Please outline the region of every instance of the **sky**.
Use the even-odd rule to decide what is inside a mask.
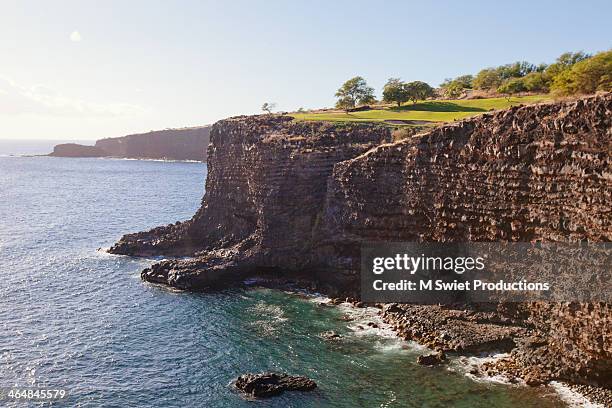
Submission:
[[[260,113],[263,102],[276,102],[278,110],[285,111],[333,106],[335,91],[345,80],[361,74],[379,94],[388,77],[425,81],[435,86],[446,78],[476,72],[482,68],[523,60],[535,63],[551,62],[563,52],[583,50],[591,53],[612,47],[612,25],[607,21],[612,12],[611,1],[433,1],[236,1],[128,1],[0,0],[0,139],[63,139],[88,140],[167,128],[204,125],[229,116]]]

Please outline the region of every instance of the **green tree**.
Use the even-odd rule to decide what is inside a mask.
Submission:
[[[511,78],[498,87],[497,90],[498,93],[505,94],[508,100],[510,100],[511,96],[518,93],[526,91],[527,89],[525,85],[525,78]]]
[[[567,52],[562,54],[557,58],[556,62],[548,66],[544,72],[545,72],[551,82],[554,78],[562,72],[570,68],[575,64],[591,57],[591,55],[587,54],[582,51],[576,52]]]
[[[487,90],[494,89],[498,87],[502,84],[503,80],[499,72],[496,68],[486,68],[480,71],[479,71],[473,81],[473,85],[474,89],[483,90]]]
[[[465,89],[460,83],[453,81],[444,89],[444,92],[445,96],[451,99],[455,99],[460,97],[463,93],[464,89]]]
[[[498,72],[500,77],[504,80],[512,78],[520,78],[525,76],[528,74],[537,70],[536,66],[528,62],[524,61],[519,61],[514,63],[503,65],[496,68]]]
[[[564,70],[553,78],[551,90],[554,94],[559,95],[589,94],[598,91],[612,91],[612,50],[601,52],[589,58],[581,60],[572,65],[571,68]]]
[[[420,100],[423,100],[434,95],[434,89],[428,84],[424,82],[420,81],[415,81],[404,84],[407,92],[408,99],[415,103]]]
[[[527,91],[534,92],[541,92],[545,93],[549,91],[550,82],[547,76],[544,72],[540,71],[535,71],[525,76],[522,80],[525,87]]]
[[[400,107],[402,103],[408,102],[409,98],[408,92],[405,84],[398,78],[390,78],[385,85],[383,89],[383,101],[388,102],[392,102],[397,103],[397,106]]]
[[[463,75],[454,79],[454,81],[462,86],[466,89],[471,89],[473,85],[472,86],[474,78],[473,75]]]
[[[375,101],[374,89],[368,86],[365,80],[361,76],[357,76],[345,82],[338,90],[335,95],[338,98],[336,106],[343,109],[348,110],[357,106],[358,105],[364,105]]]
[[[440,86],[446,97],[453,99],[458,98],[463,93],[465,89],[471,89],[474,77],[471,75],[463,75],[453,79],[446,79]]]

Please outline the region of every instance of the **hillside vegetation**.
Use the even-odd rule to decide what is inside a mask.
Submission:
[[[297,120],[310,120],[352,122],[356,121],[373,122],[388,122],[395,125],[402,124],[395,121],[405,121],[405,125],[418,124],[422,121],[429,122],[448,122],[484,113],[491,110],[504,109],[516,105],[537,103],[552,99],[547,95],[528,96],[505,98],[495,98],[464,100],[433,100],[405,103],[398,107],[389,107],[353,112],[346,112],[341,110],[312,113],[296,113],[290,114]]]

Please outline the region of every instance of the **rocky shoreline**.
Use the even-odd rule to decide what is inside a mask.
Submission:
[[[533,387],[549,386],[555,382],[551,377],[546,378],[534,376],[532,371],[513,362],[512,356],[524,352],[520,349],[529,343],[531,331],[523,327],[515,326],[516,322],[499,320],[499,315],[486,310],[492,305],[483,305],[477,310],[460,310],[456,308],[445,308],[435,305],[378,304],[372,305],[364,304],[355,299],[330,298],[330,305],[346,304],[356,308],[375,307],[379,309],[378,314],[384,323],[388,324],[400,339],[417,343],[430,349],[434,352],[418,356],[417,363],[422,365],[433,366],[447,363],[449,357],[460,357],[497,356],[492,358],[482,358],[478,364],[471,365],[467,373],[471,378]],[[569,382],[557,382],[557,393],[563,393],[558,389],[561,385],[584,400],[602,407],[612,406],[612,389],[600,386],[577,384]],[[462,334],[462,329],[469,327],[469,322],[478,323],[477,331],[468,330]],[[508,341],[520,344],[519,348],[508,347]],[[507,337],[510,331],[517,337]]]
[[[319,292],[358,302],[360,246],[363,242],[419,241],[432,242],[499,241],[612,242],[610,162],[612,131],[612,94],[607,94],[573,101],[512,108],[438,128],[392,144],[390,130],[383,126],[354,124],[300,123],[283,116],[236,117],[218,122],[212,128],[205,196],[201,207],[191,220],[124,236],[108,252],[133,256],[192,256],[188,259],[162,260],[141,272],[144,280],[193,291],[237,284],[248,277],[267,276],[274,279],[303,281]],[[383,317],[402,338],[413,340],[440,352],[470,355],[484,351],[508,351],[509,357],[484,366],[483,375],[505,374],[534,386],[555,380],[612,390],[612,307],[608,304],[525,302],[521,303],[434,305],[384,305]]]
[[[262,275],[255,279],[247,280],[243,287],[260,287],[279,290],[308,297],[326,296],[326,301],[319,301],[319,306],[334,307],[342,306],[354,309],[375,309],[377,318],[357,326],[358,329],[379,328],[384,323],[399,339],[409,342],[413,342],[430,350],[419,356],[415,362],[420,365],[433,366],[448,363],[450,358],[478,357],[479,362],[466,368],[466,375],[473,379],[532,387],[549,386],[555,383],[563,387],[565,392],[570,391],[584,401],[604,407],[612,406],[612,389],[601,386],[578,384],[556,379],[551,371],[545,372],[543,367],[519,365],[513,358],[524,353],[529,354],[529,347],[543,344],[535,342],[534,337],[538,333],[531,327],[525,326],[523,321],[507,318],[494,310],[498,305],[491,304],[442,306],[438,305],[384,304],[369,304],[352,297],[328,297],[322,292],[323,288],[315,282],[303,277],[299,279],[282,278]],[[325,331],[318,335],[326,341],[342,341],[343,336],[333,331]],[[345,321],[349,322],[353,319],[346,317]],[[562,392],[556,388],[557,394]]]
[[[498,334],[496,328],[513,325],[513,322],[499,320],[497,316],[488,311],[492,305],[480,305],[479,310],[460,310],[456,308],[442,308],[430,305],[366,304],[354,298],[329,297],[324,301],[318,301],[319,305],[329,307],[344,307],[356,310],[369,308],[377,310],[367,322],[357,325],[357,329],[380,328],[385,324],[400,340],[416,343],[426,348],[415,362],[420,365],[435,366],[464,358],[477,357],[476,363],[459,363],[465,366],[465,375],[475,380],[531,387],[552,387],[556,393],[575,404],[591,403],[594,408],[612,406],[612,389],[602,387],[544,380],[534,381],[524,377],[516,370],[520,367],[512,363],[511,354],[503,349],[504,340],[497,344],[487,341],[487,335],[476,333],[476,337],[468,335],[463,336],[455,323],[448,325],[443,321],[450,321],[459,319],[490,324],[489,336]],[[323,295],[313,289],[317,286],[313,282],[285,280],[268,277],[253,281],[250,285],[286,291],[296,294],[303,294],[308,297]],[[429,324],[417,324],[417,328],[413,329],[406,325],[409,307],[416,307],[410,312],[415,312],[422,318],[434,316],[436,321]],[[332,331],[319,334],[326,341],[342,341],[342,336]],[[520,342],[522,337],[527,337],[531,334],[529,330],[520,327],[521,334],[514,339]],[[452,337],[446,333],[457,329]],[[348,323],[353,318],[345,318]],[[417,309],[422,309],[420,315]]]

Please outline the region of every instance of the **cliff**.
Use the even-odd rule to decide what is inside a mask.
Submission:
[[[145,280],[192,290],[236,281],[250,275],[262,273],[309,279],[330,294],[357,295],[360,245],[364,241],[577,241],[608,242],[612,240],[610,151],[612,95],[608,94],[576,101],[514,108],[458,122],[393,144],[387,129],[376,126],[293,122],[287,117],[238,117],[214,124],[209,149],[209,172],[202,206],[192,220],[125,236],[109,250],[113,253],[139,256],[158,255],[196,255],[190,260],[164,260],[141,272]],[[609,330],[612,314],[610,304],[533,304],[463,305],[460,310],[422,305],[390,305],[383,313],[401,335],[438,349],[463,353],[498,348],[512,350],[512,358],[504,365],[490,368],[512,372],[534,384],[554,378],[612,387],[612,341]]]
[[[207,161],[207,149],[210,139],[210,126],[199,127],[176,129],[169,129],[139,134],[134,134],[121,137],[103,139],[96,141],[95,146],[89,146],[70,143],[55,146],[54,151],[48,155],[58,157],[107,157],[153,159]]]
[[[359,269],[359,243],[365,241],[481,241],[610,242],[612,238],[612,173],[609,160],[612,147],[612,94],[570,102],[514,108],[438,128],[424,135],[376,148],[358,157],[336,165],[330,181],[321,237],[328,239],[317,249],[325,255],[320,260],[337,274],[353,276],[356,283]],[[612,387],[612,308],[610,304],[542,303],[498,305],[493,318],[477,308],[467,313],[438,309],[434,307],[402,306],[386,316],[403,336],[443,350],[467,351],[471,347],[503,348],[510,343],[513,359],[503,367],[534,384],[553,379],[562,379]],[[528,332],[517,331],[517,327],[528,328]]]
[[[160,159],[206,161],[207,157],[206,153],[210,135],[210,126],[152,131],[147,133],[127,135],[122,137],[101,139],[95,142],[95,146],[107,152],[109,156],[118,157]]]
[[[321,221],[328,180],[336,163],[352,158],[380,144],[391,140],[390,131],[385,126],[357,125],[341,126],[323,123],[293,122],[291,117],[275,116],[229,118],[216,123],[211,132],[206,190],[200,209],[191,220],[141,233],[126,235],[110,249],[111,253],[144,256],[161,254],[170,255],[198,255],[197,259],[186,261],[170,260],[157,264],[142,274],[144,279],[184,288],[199,288],[237,279],[256,270],[301,272],[309,262],[315,244],[313,232]]]

